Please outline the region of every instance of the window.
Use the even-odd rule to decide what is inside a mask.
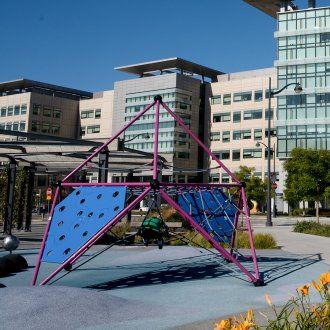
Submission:
[[[15,116],[20,114],[20,105],[15,105],[14,108],[14,114]]]
[[[242,131],[242,138],[245,139],[251,139],[251,130],[246,130]]]
[[[271,129],[270,132],[271,132],[271,136],[276,136],[277,134],[276,129]],[[265,132],[265,137],[268,137],[268,130],[266,127]]]
[[[223,173],[221,177],[222,184],[223,183],[229,183],[230,181],[229,175],[227,173]]]
[[[10,122],[6,123],[6,125],[5,129],[8,130],[12,130],[12,124],[13,123]]]
[[[33,104],[33,109],[32,113],[35,115],[40,115],[41,113],[41,105],[39,104]]]
[[[239,130],[237,131],[233,131],[233,140],[240,140],[241,138],[241,131]]]
[[[244,111],[244,115],[243,116],[244,120],[263,119],[262,118],[262,109],[258,110],[248,110]]]
[[[229,150],[226,150],[218,152],[218,156],[220,160],[225,160],[230,159],[230,152]]]
[[[232,160],[235,161],[239,161],[240,159],[240,151],[239,149],[237,150],[233,150],[232,153]]]
[[[243,152],[243,159],[250,158],[261,158],[262,156],[262,149],[244,149]]]
[[[101,118],[101,109],[95,109],[95,117],[96,119]]]
[[[57,135],[59,135],[60,131],[60,126],[58,125],[52,125],[52,134]]]
[[[211,104],[221,104],[221,95],[215,95],[217,96],[213,96],[211,99]]]
[[[214,114],[213,117],[213,122],[226,122],[230,121],[231,117],[230,113],[225,113],[221,114]]]
[[[233,101],[235,102],[250,101],[252,98],[252,92],[243,92],[239,93],[234,93],[234,97]]]
[[[222,135],[222,142],[227,143],[225,142],[230,142],[230,131],[224,131]]]
[[[300,95],[291,95],[287,96],[287,105],[301,105],[306,104],[306,94],[302,94]]]
[[[257,90],[259,91],[255,91],[254,94],[254,98],[255,102],[258,102],[263,100],[263,91],[261,90]]]
[[[50,133],[50,124],[48,123],[42,123],[42,125],[41,132],[46,134]]]
[[[7,116],[12,116],[13,114],[13,106],[8,106],[7,112]]]
[[[85,126],[81,126],[80,131],[80,135],[83,136],[86,134],[86,127]]]
[[[268,108],[265,112],[265,119],[268,120],[268,115],[269,111]],[[270,112],[270,118],[272,121],[273,117],[273,109],[271,109]]]
[[[223,99],[223,105],[230,105],[231,103],[231,94],[224,94]]]
[[[189,159],[190,155],[189,156],[189,152],[178,152],[177,155],[178,158],[185,159]]]
[[[19,130],[24,132],[26,128],[26,122],[25,121],[21,121],[20,124]]]
[[[233,115],[233,122],[236,123],[241,122],[241,113],[240,111],[238,112],[234,112]]]
[[[2,107],[1,110],[1,117],[5,117],[7,112],[7,108],[6,107]]]
[[[53,118],[55,118],[60,119],[61,115],[61,110],[57,108],[54,108],[53,113]]]
[[[320,42],[330,42],[330,33],[321,33],[320,36]]]
[[[94,116],[94,110],[83,110],[81,113],[81,119],[89,118],[93,118]]]
[[[43,111],[43,116],[47,117],[51,117],[52,113],[52,109],[49,107],[44,106]]]
[[[99,133],[100,131],[100,125],[96,125],[92,126],[88,126],[87,129],[87,134],[92,134]]]
[[[5,123],[0,123],[0,129],[3,130],[5,129]]]
[[[254,129],[254,140],[261,140],[262,138],[262,129]]]
[[[21,107],[21,115],[25,115],[27,112],[27,104],[22,104]]]
[[[12,130],[14,131],[18,131],[19,127],[19,122],[14,122],[13,125]]]
[[[212,141],[220,141],[220,132],[211,132],[210,139]]]
[[[31,129],[33,132],[37,132],[40,131],[40,122],[34,121],[32,121]]]

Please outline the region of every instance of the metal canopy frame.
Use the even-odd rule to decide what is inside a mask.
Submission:
[[[259,272],[257,258],[254,246],[251,224],[245,191],[245,184],[238,179],[200,140],[169,107],[162,100],[162,96],[156,95],[152,103],[148,105],[142,110],[128,123],[112,137],[99,147],[85,160],[60,182],[58,182],[47,224],[39,252],[35,269],[32,280],[31,285],[35,285],[37,280],[46,243],[55,207],[59,199],[62,187],[101,186],[125,186],[131,188],[138,188],[140,193],[136,199],[130,203],[92,237],[79,249],[54,271],[39,283],[40,286],[46,284],[67,266],[71,265],[75,262],[101,237],[115,225],[137,205],[141,201],[149,195],[153,195],[156,198],[161,198],[171,206],[183,217],[188,221],[193,228],[212,244],[212,245],[226,261],[233,263],[256,287],[264,284]],[[150,182],[99,183],[73,183],[67,181],[70,179],[97,155],[107,148],[108,145],[116,139],[142,116],[153,107],[155,106],[154,144],[152,170],[153,174]],[[160,112],[160,106],[168,112],[179,126],[220,166],[232,179],[232,183],[228,184],[218,183],[209,184],[199,183],[170,183],[160,182],[158,179],[161,172],[161,164],[159,164],[159,152],[158,147]],[[215,238],[194,220],[192,216],[184,211],[168,192],[169,187],[179,190],[184,188],[195,189],[203,189],[218,188],[222,189],[237,188],[239,196],[238,207],[235,215],[234,224],[234,230],[231,239],[231,244],[229,252],[219,244]],[[239,216],[245,217],[246,227],[249,237],[251,255],[253,263],[253,272],[249,271],[240,261],[233,251],[238,223]]]

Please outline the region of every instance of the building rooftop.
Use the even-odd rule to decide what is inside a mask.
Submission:
[[[0,96],[5,94],[6,95],[14,94],[16,93],[29,91],[34,88],[56,92],[57,92],[74,96],[78,96],[84,98],[91,98],[93,95],[93,93],[88,92],[56,85],[46,83],[27,79],[22,78],[22,79],[4,82],[0,82]]]
[[[284,2],[281,0],[242,0],[254,7],[271,16],[275,18],[277,18],[277,13],[280,11],[281,5]],[[287,1],[289,5],[293,8],[295,8],[293,1]]]
[[[203,66],[199,64],[195,63],[176,57],[171,58],[154,61],[147,62],[135,64],[124,66],[116,67],[115,70],[127,73],[129,73],[141,76],[149,76],[154,74],[157,72],[166,72],[174,69],[183,71],[183,72],[195,74],[213,79],[216,79],[218,75],[224,74],[223,72]]]

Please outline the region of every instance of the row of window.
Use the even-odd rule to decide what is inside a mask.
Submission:
[[[98,119],[101,118],[101,109],[89,109],[87,110],[82,110],[81,113],[80,117],[81,119],[92,118]]]
[[[26,121],[21,121],[19,122],[14,122],[0,123],[0,129],[3,130],[20,131],[25,132],[26,130]]]
[[[213,114],[213,118],[212,119],[213,123],[222,122],[227,122],[231,121],[231,114],[233,118],[232,119],[233,123],[237,123],[241,122],[241,118],[242,116],[241,111],[236,111],[232,113],[231,112],[221,113],[217,113]],[[257,109],[255,110],[245,110],[243,113],[243,120],[249,120],[262,119],[263,117],[263,110],[261,109]],[[269,120],[268,119],[268,110],[265,110],[265,119]],[[271,109],[270,116],[272,120],[273,118],[273,109]]]
[[[1,107],[0,112],[1,117],[14,116],[21,115],[25,115],[27,112],[27,104],[20,104],[22,105],[17,105],[3,106]]]
[[[181,98],[183,100],[187,101],[191,101],[192,97],[189,95],[177,92],[163,93],[157,93],[157,91],[155,91],[152,95],[140,96],[130,97],[126,98],[126,103],[133,103],[140,102],[153,101],[155,96],[157,95],[161,95],[163,99],[177,98]]]
[[[159,138],[166,138],[173,137],[173,134],[177,139],[181,133],[177,134],[176,132],[174,135],[173,131],[171,132],[159,132]],[[125,135],[125,140],[129,140],[134,138],[136,137],[136,140],[142,139],[145,140],[145,136],[141,135],[137,137],[136,136],[138,134],[127,134],[129,135]],[[154,138],[154,133],[148,133],[148,139],[153,140]],[[182,133],[186,138],[187,134],[183,133]]]
[[[172,101],[174,102],[169,102],[166,104],[170,107],[168,108],[175,109],[186,110],[190,111],[191,109],[191,105],[183,102],[177,101]],[[125,109],[125,113],[129,114],[134,113],[136,113],[141,111],[147,106],[143,105],[136,105],[132,106],[126,106]],[[154,110],[155,108],[155,106],[154,106],[150,108],[150,110]]]
[[[279,89],[290,83],[294,83],[299,82],[304,90],[304,88],[324,87],[330,86],[330,63],[319,63],[315,64],[314,63],[310,64],[298,65],[293,65],[282,67],[278,67],[278,83]]]
[[[132,141],[130,144],[129,142],[125,144],[126,147],[131,148],[137,150],[153,151],[154,143],[152,142],[143,142],[137,143]],[[169,148],[173,148],[173,141],[159,141],[159,143],[158,145],[160,149],[165,149],[168,151]]]
[[[258,129],[256,127],[253,131],[253,135],[251,129],[247,130],[235,130],[231,132],[232,131],[223,131],[222,134],[222,140],[221,137],[221,133],[219,132],[211,132],[210,139],[212,141],[220,141],[220,140],[224,143],[229,142],[231,141],[231,137],[232,135],[232,140],[236,141],[237,140],[252,139],[252,135],[254,140],[260,140],[263,138],[263,134],[262,129]],[[276,136],[276,131],[275,129],[271,129],[271,136]],[[269,136],[268,135],[268,131],[266,128],[265,133],[265,137]]]
[[[304,11],[292,12],[280,13],[278,16],[278,29],[280,32],[287,31],[291,31],[317,28],[330,27],[330,9],[321,9]]]
[[[233,93],[233,95],[231,94],[215,95],[211,97],[211,104],[214,105],[216,104],[229,105],[233,102],[235,102],[252,101],[252,95],[253,97],[253,101],[258,102],[263,100],[264,96],[267,100],[269,96],[269,91],[257,90],[253,92],[252,91]]]
[[[326,32],[328,33],[309,34],[305,35],[298,35],[286,37],[282,37],[278,38],[278,49],[280,50],[293,48],[298,47],[306,47],[324,44],[325,43],[330,43],[330,33]]]
[[[258,158],[262,158],[262,151],[261,147],[256,149],[245,149],[241,150],[241,149],[232,150],[212,151],[215,156],[219,159],[221,160],[225,160],[240,161],[242,156],[243,159]],[[265,158],[267,158],[267,156],[265,153]]]
[[[129,127],[128,127],[126,131],[134,131],[138,130],[139,131],[144,131],[154,129],[154,123],[147,123],[143,124],[138,124],[132,125]],[[167,122],[161,122],[159,123],[159,127],[160,129],[167,128],[173,128],[175,125],[174,121],[169,121]]]
[[[31,131],[34,132],[40,132],[46,134],[60,135],[60,125],[58,124],[53,124],[46,122],[32,121],[31,126]]]
[[[42,116],[50,118],[50,117],[58,119],[62,118],[61,117],[61,111],[58,107],[54,107],[45,105],[37,104],[33,104],[32,110],[32,114],[35,115],[42,115]]]
[[[80,131],[81,136],[83,136],[87,134],[85,133],[89,134],[93,134],[100,133],[100,125],[92,125],[88,126],[81,126],[81,133]]]

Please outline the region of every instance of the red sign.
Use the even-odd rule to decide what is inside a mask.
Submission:
[[[272,182],[272,187],[274,190],[277,189],[277,184],[275,181],[273,184]]]

